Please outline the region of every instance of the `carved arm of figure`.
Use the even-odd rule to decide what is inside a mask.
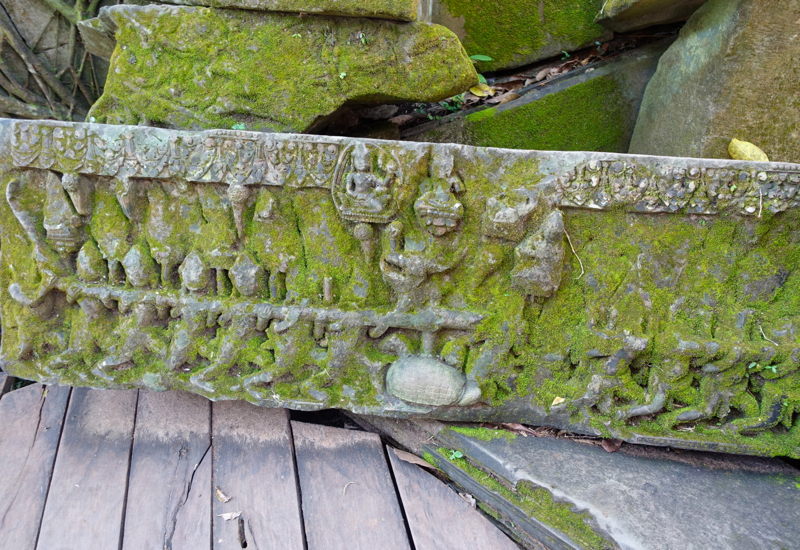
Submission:
[[[18,197],[21,187],[20,179],[14,179],[8,185],[6,192],[6,197],[13,213],[33,244],[34,252],[34,258],[41,275],[41,282],[35,294],[31,297],[26,296],[18,282],[11,284],[9,288],[10,296],[20,304],[34,308],[41,304],[52,289],[56,288],[59,278],[65,274],[60,259],[46,244],[38,231],[35,222],[29,213],[23,209]]]

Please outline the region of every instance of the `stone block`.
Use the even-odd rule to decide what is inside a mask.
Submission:
[[[105,91],[88,116],[99,122],[126,123],[143,122],[179,128],[243,128],[265,131],[309,131],[324,123],[325,118],[347,102],[375,103],[393,101],[437,101],[461,92],[478,82],[476,73],[457,38],[448,29],[436,25],[347,18],[301,17],[297,15],[203,8],[164,6],[118,6],[107,8],[100,18],[114,20],[117,43]]]
[[[455,114],[414,128],[402,134],[404,138],[419,141],[460,143],[484,147],[499,147],[519,149],[627,152],[645,86],[655,71],[659,58],[671,41],[666,41],[648,46],[599,65],[590,71],[583,69],[558,77],[544,88],[534,86],[520,91],[522,97],[498,106],[485,106]]]
[[[577,152],[520,151],[453,145],[224,130],[185,132],[152,127],[0,120],[0,181],[7,200],[0,202],[0,316],[4,323],[0,367],[10,375],[52,383],[114,388],[151,387],[188,390],[215,399],[245,399],[259,405],[311,410],[335,407],[363,413],[470,421],[526,422],[657,445],[800,457],[800,345],[798,339],[800,288],[800,165]]]
[[[616,32],[624,33],[655,25],[677,22],[688,19],[706,0],[607,0],[604,4],[596,19],[598,23]]]
[[[264,0],[161,0],[161,3],[178,5],[199,6],[218,8],[244,9],[248,10],[299,13],[305,14],[376,18],[406,21],[412,21],[416,19],[418,8],[418,0]]]
[[[780,460],[626,445],[609,454],[596,442],[576,441],[568,438],[517,436],[505,431],[476,428],[445,428],[422,448],[458,484],[513,525],[516,532],[554,548],[616,548],[654,550],[669,548],[760,549],[793,547],[800,538],[800,508],[796,507],[799,471]],[[452,450],[458,450],[464,457],[453,458]]]
[[[503,2],[463,0],[420,0],[420,20],[433,22],[450,28],[461,40],[470,55],[481,55],[491,57],[492,61],[477,63],[478,69],[483,72],[517,67],[560,54],[563,50],[572,51],[612,37],[612,32],[593,21],[602,4],[602,0],[543,0],[539,2],[531,2],[527,0],[510,0]]]
[[[657,70],[647,87],[629,150],[631,153],[714,158],[728,158],[727,146],[733,138],[754,143],[774,161],[800,161],[800,60],[800,40],[796,38],[800,15],[800,3],[777,0],[709,0],[689,20],[677,40],[662,57]]]

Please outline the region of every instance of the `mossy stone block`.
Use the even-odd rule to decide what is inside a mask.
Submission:
[[[791,548],[800,537],[800,508],[796,506],[800,471],[778,459],[717,455],[687,451],[681,452],[660,448],[625,445],[615,452],[608,452],[596,441],[591,443],[560,437],[481,438],[455,429],[444,429],[425,448],[436,460],[436,464],[478,499],[486,494],[501,514],[515,523],[515,530],[532,535],[553,548],[636,548],[652,550],[667,548]],[[455,448],[464,458],[451,457]],[[520,522],[514,521],[519,511],[524,511]],[[538,520],[538,532],[532,528]]]
[[[658,59],[669,44],[660,43],[620,57],[616,60],[594,70],[567,77],[541,90],[532,91],[517,99],[496,107],[485,107],[452,116],[430,123],[408,132],[404,137],[418,141],[451,142],[486,147],[545,150],[625,152],[628,147],[645,86],[656,69]]]
[[[456,36],[442,26],[361,19],[314,17],[205,8],[161,6],[117,6],[107,10],[116,26],[117,43],[105,91],[88,116],[101,123],[147,123],[176,128],[242,128],[265,131],[304,132],[347,102],[375,103],[391,101],[437,101],[461,92],[478,82],[476,72]]]
[[[169,4],[241,9],[265,11],[302,13],[306,14],[329,15],[378,18],[411,21],[416,20],[418,0],[265,0],[160,0],[164,3]]]
[[[727,148],[733,138],[750,142],[762,149],[772,161],[800,161],[800,61],[800,42],[797,38],[800,3],[777,0],[710,0],[689,19],[677,40],[662,57],[657,70],[646,90],[630,147],[630,153],[715,158],[729,158]]]
[[[464,0],[430,0],[428,13],[423,14],[423,19],[447,26],[459,36],[470,55],[482,55],[491,57],[492,61],[477,63],[480,71],[492,71],[516,67],[559,54],[564,50],[571,51],[611,37],[610,31],[593,21],[602,6],[602,0],[543,0],[539,2],[524,0],[510,0],[503,2]]]
[[[616,32],[627,32],[655,25],[670,23],[688,19],[706,0],[607,0],[603,5],[601,12],[597,15],[597,22]]]

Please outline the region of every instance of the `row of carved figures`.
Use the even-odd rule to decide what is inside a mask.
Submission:
[[[290,185],[298,187],[330,187],[350,174],[378,172],[373,179],[355,177],[345,188],[355,198],[354,185],[356,181],[369,182],[371,189],[362,194],[363,204],[357,215],[369,216],[371,210],[386,208],[379,190],[416,162],[423,153],[420,145],[384,146],[310,141],[306,138],[283,138],[230,130],[217,130],[192,135],[149,128],[114,132],[89,125],[53,125],[49,123],[18,122],[12,133],[12,156],[17,166],[56,170],[61,172],[116,176],[124,181],[130,178],[176,178],[192,182],[221,183],[235,186],[256,185]],[[737,163],[721,167],[718,161],[687,163],[681,158],[673,165],[641,159],[598,159],[579,163],[573,168],[556,175],[558,201],[563,206],[606,208],[625,206],[648,212],[678,212],[713,214],[727,210],[754,216],[765,209],[776,212],[800,205],[800,166],[787,164],[774,164],[767,168],[746,168]],[[453,146],[434,146],[432,164],[449,165],[451,173],[458,151]],[[405,163],[399,155],[411,154]]]

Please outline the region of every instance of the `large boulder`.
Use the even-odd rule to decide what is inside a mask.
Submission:
[[[446,26],[457,34],[464,44],[469,54],[492,57],[492,61],[481,61],[478,66],[481,71],[491,71],[520,66],[559,54],[564,50],[571,51],[611,37],[611,32],[595,23],[594,19],[602,5],[602,0],[543,0],[536,2],[525,0],[508,0],[504,2],[497,2],[466,0],[429,0],[423,4],[421,19]]]
[[[162,3],[180,5],[204,6],[219,8],[231,8],[269,11],[332,15],[379,18],[412,21],[416,19],[418,6],[418,0],[370,0],[366,3],[362,0],[161,0]]]
[[[423,23],[400,24],[368,19],[334,18],[160,5],[156,6],[115,6],[99,17],[116,25],[116,45],[104,94],[88,115],[98,122],[123,123],[149,123],[178,128],[244,128],[265,131],[304,132],[348,102],[373,103],[389,101],[438,101],[454,95],[477,83],[477,74],[455,34],[440,26]]]
[[[676,22],[688,19],[706,0],[607,0],[603,5],[601,12],[597,15],[597,22],[616,32],[626,32],[654,25]]]
[[[522,149],[625,152],[628,148],[645,87],[655,71],[659,59],[669,44],[667,40],[627,53],[596,68],[592,67],[557,77],[547,86],[533,89],[521,97],[498,106],[485,106],[455,114],[410,130],[402,137],[416,141],[463,143],[476,146]]]
[[[647,87],[630,147],[630,153],[719,158],[728,158],[727,147],[732,138],[747,140],[761,147],[773,161],[800,161],[800,38],[798,34],[800,3],[777,0],[711,0],[695,13],[681,32],[679,38],[662,57],[657,70]]]

